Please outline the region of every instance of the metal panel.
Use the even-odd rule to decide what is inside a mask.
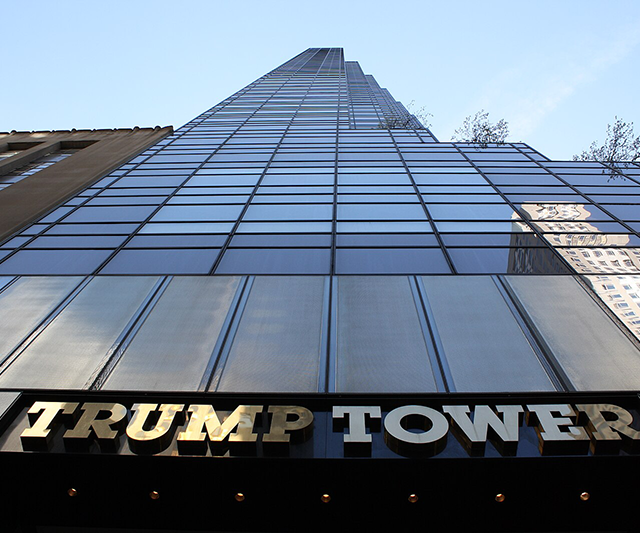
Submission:
[[[528,391],[551,391],[555,389],[492,279],[487,276],[461,276],[449,277],[423,276],[422,280],[433,314],[434,330],[439,336],[444,354],[439,354],[446,358],[457,392],[505,392]]]
[[[560,276],[526,277],[508,276],[506,281],[540,340],[555,358],[560,371],[568,378],[576,389],[583,391],[640,389],[640,352],[581,286],[571,277]]]
[[[80,282],[83,278],[75,277],[24,277],[17,280],[0,294],[0,360],[8,355],[31,333]]]
[[[92,280],[68,306],[33,341],[0,377],[0,387],[46,388],[81,388],[135,313],[156,282],[157,277],[99,277]]]
[[[336,392],[430,392],[437,390],[423,334],[408,278],[404,276],[385,277],[370,277],[355,276],[337,278],[338,287],[337,326],[337,361]]]
[[[319,362],[322,350],[327,349],[321,343],[323,299],[325,278],[320,276],[314,277],[274,277],[255,278],[220,380],[217,391],[252,392],[316,392],[318,387]]]
[[[213,351],[239,282],[240,277],[178,277],[173,279],[131,343],[106,383],[102,390],[141,390],[196,391]]]

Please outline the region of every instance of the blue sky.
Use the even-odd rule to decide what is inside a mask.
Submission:
[[[355,60],[405,105],[412,101],[433,113],[433,132],[446,142],[466,116],[484,108],[494,122],[502,117],[509,122],[512,141],[525,141],[551,158],[566,159],[588,147],[593,140],[604,141],[606,126],[616,115],[635,124],[636,135],[640,134],[640,4],[639,0],[504,2],[325,1],[321,2],[248,1],[240,2],[138,0],[101,2],[48,1],[6,2],[3,8],[3,73],[0,89],[0,131],[180,125],[306,48],[318,46],[343,46],[348,60]]]

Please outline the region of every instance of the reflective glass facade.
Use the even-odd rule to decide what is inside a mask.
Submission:
[[[629,390],[640,389],[640,209],[640,165],[625,165],[622,173],[593,162],[553,162],[523,142],[484,146],[441,142],[355,62],[344,60],[342,48],[306,50],[207,111],[0,245],[0,388],[168,391],[378,393],[409,392],[499,392]]]

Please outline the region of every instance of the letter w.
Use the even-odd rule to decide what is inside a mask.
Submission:
[[[449,415],[455,424],[456,435],[469,452],[483,452],[488,436],[501,453],[507,455],[515,454],[519,437],[520,414],[523,410],[522,406],[514,405],[496,405],[497,412],[502,414],[502,420],[488,405],[479,405],[475,407],[473,422],[469,416],[470,410],[469,406],[463,405],[454,405],[452,406],[443,406],[443,411]]]

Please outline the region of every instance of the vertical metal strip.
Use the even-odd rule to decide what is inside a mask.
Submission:
[[[436,384],[439,392],[456,392],[454,381],[446,357],[445,351],[438,332],[433,312],[430,306],[424,285],[419,276],[410,276],[409,280],[420,322]],[[418,312],[421,308],[423,313]]]
[[[237,288],[224,321],[222,325],[212,352],[197,389],[199,391],[206,391],[209,386],[223,345],[228,335],[230,327],[237,310],[238,304],[245,290],[247,283],[247,278],[242,276]]]
[[[155,306],[173,278],[173,276],[168,276],[158,280],[154,285],[139,307],[120,334],[86,382],[82,389],[95,390],[100,389],[104,384],[115,368],[133,339]]]
[[[209,364],[201,381],[198,391],[215,391],[219,384],[236,334],[253,285],[255,280],[255,276],[250,276],[246,278],[244,286],[237,292],[232,304],[233,312],[232,317],[229,318],[229,324],[225,333],[221,332]]]
[[[337,392],[338,373],[337,368],[338,344],[338,292],[339,276],[334,276],[331,283],[330,300],[329,334],[328,343],[328,360],[327,371],[326,392],[331,393]]]
[[[330,322],[332,314],[331,311],[331,293],[333,280],[331,276],[326,276],[324,285],[323,294],[322,320],[320,345],[321,349],[318,370],[318,384],[317,391],[321,393],[327,392],[327,385],[329,381],[330,339]]]
[[[542,335],[531,320],[526,310],[516,295],[506,278],[502,276],[491,276],[494,282],[527,340],[531,346],[555,388],[559,391],[576,391],[575,387],[571,383],[571,381],[554,357],[553,352]]]

